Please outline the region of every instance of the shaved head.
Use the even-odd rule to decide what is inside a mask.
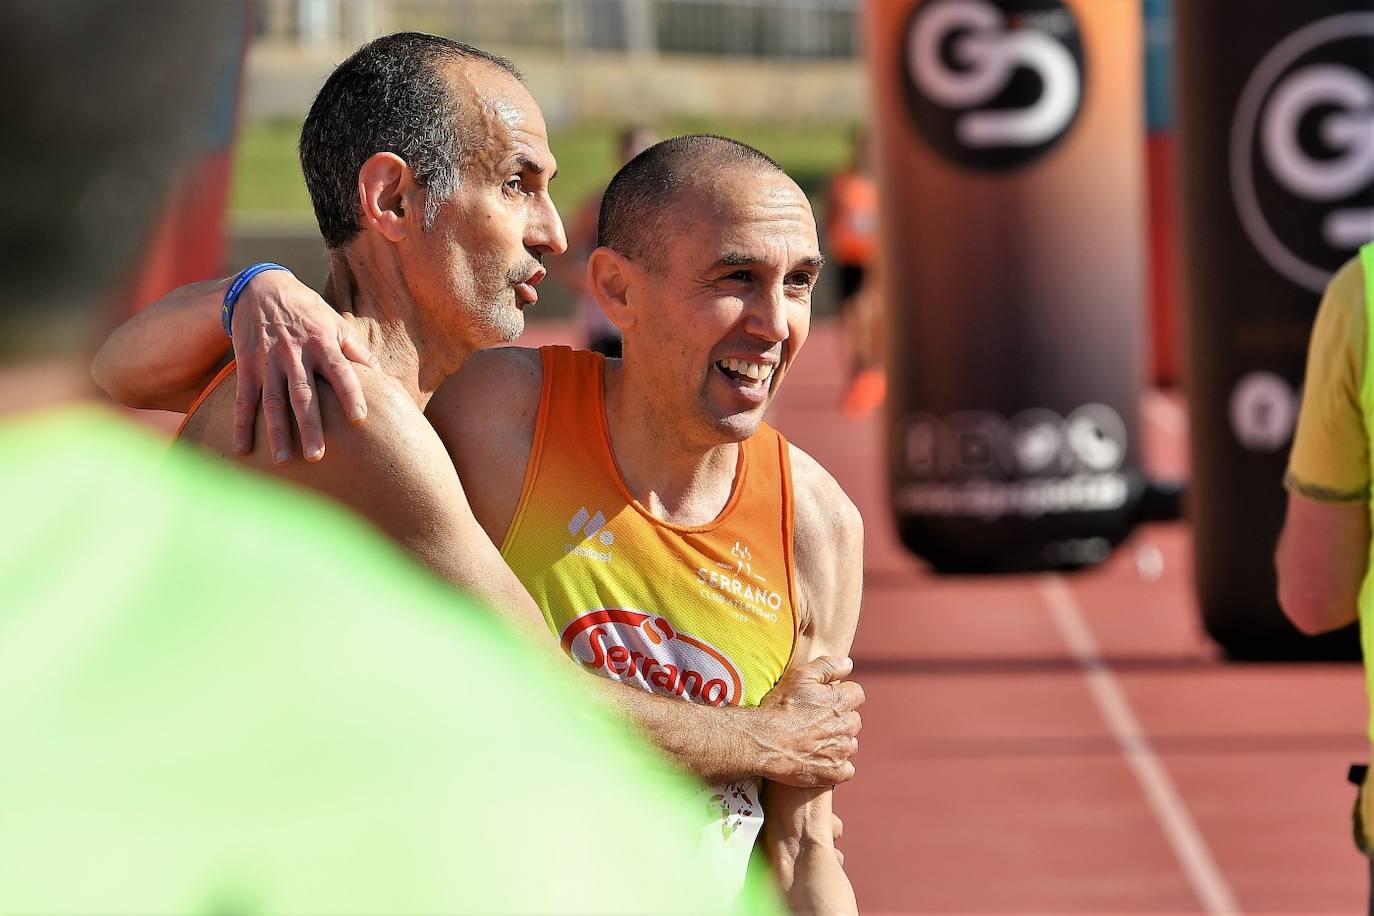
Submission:
[[[709,187],[714,179],[725,173],[745,169],[786,176],[785,172],[773,159],[747,144],[717,135],[699,134],[673,138],[653,145],[628,162],[613,178],[602,199],[598,223],[597,245],[613,249],[635,262],[652,267],[658,263],[657,255],[665,249],[671,236],[670,221],[679,208],[675,206],[684,192]]]

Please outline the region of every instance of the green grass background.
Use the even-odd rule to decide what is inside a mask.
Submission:
[[[234,218],[268,217],[284,221],[299,218],[303,225],[314,225],[309,202],[300,173],[296,151],[299,122],[289,120],[253,121],[242,126],[235,154],[230,210]],[[816,202],[829,176],[847,161],[854,125],[842,123],[814,125],[772,125],[698,121],[674,121],[659,126],[663,137],[695,132],[719,133],[751,144],[776,159]],[[567,218],[582,200],[602,189],[614,173],[618,125],[586,123],[552,132],[550,142],[561,171],[551,190],[556,204]]]

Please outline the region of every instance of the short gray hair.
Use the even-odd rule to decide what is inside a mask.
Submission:
[[[427,190],[423,227],[431,226],[441,203],[456,192],[465,155],[483,139],[465,136],[470,119],[466,100],[455,97],[441,64],[453,61],[482,61],[519,79],[523,78],[511,61],[451,39],[407,31],[381,37],[363,46],[335,69],[317,95],[302,127],[299,148],[302,169],[324,242],[331,250],[345,247],[361,229],[357,184],[360,167],[377,152],[391,152],[404,159],[418,182]]]

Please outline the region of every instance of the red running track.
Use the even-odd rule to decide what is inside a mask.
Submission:
[[[797,361],[770,419],[836,475],[866,518],[865,603],[853,656],[868,697],[856,780],[837,791],[837,809],[846,821],[846,867],[867,912],[976,913],[1363,913],[1368,869],[1348,838],[1353,789],[1343,781],[1348,762],[1366,759],[1364,682],[1358,665],[1238,665],[1222,663],[1201,629],[1191,589],[1190,530],[1182,523],[1144,527],[1100,569],[1066,576],[935,577],[897,543],[886,499],[880,421],[848,422],[837,412],[841,382],[838,338],[822,325]],[[1177,402],[1151,392],[1143,407],[1146,462],[1153,472],[1177,475],[1186,469],[1183,411]]]

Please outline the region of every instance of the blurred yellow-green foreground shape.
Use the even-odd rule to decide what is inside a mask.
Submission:
[[[112,417],[83,408],[0,427],[0,824],[0,913],[661,912],[776,911],[774,891],[755,880],[738,902],[722,898],[696,845],[696,821],[681,778],[579,692],[573,675],[548,668],[499,629],[484,610],[454,594],[348,515],[310,496],[166,449]]]

